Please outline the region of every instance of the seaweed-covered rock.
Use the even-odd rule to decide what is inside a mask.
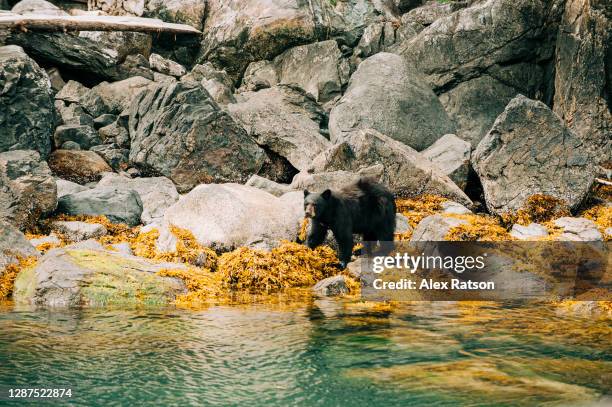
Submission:
[[[436,96],[418,71],[410,67],[405,59],[397,55],[388,53],[379,53],[365,60],[351,77],[347,91],[330,113],[329,125],[331,142],[341,142],[347,133],[360,129],[374,129],[419,151],[428,147],[445,134],[454,132],[453,125]]]
[[[556,46],[555,91],[553,109],[584,142],[591,152],[591,156],[598,162],[612,161],[612,115],[610,109],[612,97],[610,86],[612,82],[612,14],[609,4],[607,10],[604,2],[580,0],[566,0],[565,10],[559,30]]]
[[[40,217],[54,211],[57,203],[57,190],[55,181],[47,164],[40,156],[38,152],[30,150],[18,150],[0,153],[0,219],[4,219],[21,229],[34,225]]]
[[[51,152],[51,139],[55,123],[55,110],[53,96],[48,76],[45,71],[18,46],[0,46],[0,107],[0,151],[14,150],[21,149],[38,151],[44,159]]]
[[[263,164],[264,152],[233,119],[216,104],[201,84],[177,82],[175,83],[163,83],[140,94],[131,106],[129,120],[129,130],[131,139],[130,162],[139,167],[169,177],[177,186],[179,192],[185,192],[202,183],[219,182],[245,182],[252,174],[257,173]]]
[[[25,269],[18,276],[15,282],[14,299],[17,303],[25,303],[40,306],[72,307],[117,305],[121,306],[138,305],[166,305],[172,302],[177,295],[186,293],[185,285],[180,279],[158,276],[158,272],[165,269],[184,269],[185,265],[173,263],[160,263],[103,249],[101,245],[70,246],[51,250],[42,257],[36,266]]]
[[[297,236],[303,215],[303,193],[293,192],[277,197],[257,188],[236,184],[209,184],[198,186],[167,210],[164,219],[167,224],[190,230],[201,245],[223,249],[232,249],[240,246],[261,245],[273,246],[281,240],[294,240]]]
[[[51,155],[48,162],[51,170],[55,176],[64,179],[81,184],[99,180],[104,172],[112,172],[112,168],[107,164],[101,156],[92,151],[62,150],[56,150]]]
[[[143,208],[141,216],[141,221],[145,225],[161,220],[164,214],[166,209],[178,201],[179,195],[174,185],[171,180],[165,177],[137,178],[130,178],[114,173],[106,173],[98,183],[96,187],[112,187],[137,191],[140,196],[143,204]]]
[[[101,186],[72,194],[66,195],[59,199],[58,203],[57,212],[61,214],[72,215],[89,215],[93,216],[104,215],[112,222],[117,223],[123,223],[133,227],[139,224],[143,208],[142,200],[137,192],[133,190],[114,187]]]
[[[432,145],[422,152],[423,156],[429,160],[462,189],[466,188],[470,166],[471,144],[452,134],[447,134],[440,138]]]
[[[231,115],[244,126],[248,134],[256,140],[259,145],[263,146],[288,160],[297,170],[302,170],[308,167],[314,157],[330,146],[329,141],[320,134],[320,123],[326,115],[312,98],[298,88],[283,86],[274,87],[253,92],[246,92],[241,94],[238,103],[228,105],[228,109]]]
[[[585,198],[594,179],[595,165],[583,143],[546,105],[519,95],[511,101],[474,152],[472,160],[474,168],[479,177],[483,187],[487,206],[490,211],[497,214],[520,209],[531,195],[542,194],[563,200],[570,208],[575,209]]]
[[[32,256],[38,257],[38,253],[35,248],[25,237],[19,230],[9,223],[0,220],[0,277],[6,265],[17,263],[19,258],[24,258]]]
[[[317,282],[313,288],[313,293],[323,296],[337,296],[347,294],[349,293],[349,289],[346,282],[346,277],[343,275],[336,275],[338,276],[329,277],[318,282]]]

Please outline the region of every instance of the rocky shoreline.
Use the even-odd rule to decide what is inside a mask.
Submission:
[[[365,0],[312,1],[308,6],[270,0],[227,2],[217,0],[90,2],[91,11],[76,10],[72,3],[24,0],[0,4],[16,14],[145,16],[190,25],[203,32],[200,39],[131,32],[7,32],[0,35],[0,261],[0,297],[37,305],[151,304],[172,303],[187,305],[221,298],[233,291],[272,292],[293,287],[313,287],[321,296],[354,293],[358,286],[356,273],[337,271],[333,250],[325,247],[312,251],[299,244],[305,230],[302,189],[338,188],[365,175],[386,184],[397,197],[397,240],[428,241],[546,240],[563,241],[609,241],[612,236],[612,117],[610,110],[612,10],[603,3],[580,0],[373,1]]]

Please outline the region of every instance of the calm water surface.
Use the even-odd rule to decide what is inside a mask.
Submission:
[[[170,309],[42,311],[20,310],[8,305],[0,306],[0,385],[69,386],[74,390],[70,405],[153,405],[168,406],[201,405],[271,406],[421,406],[612,405],[612,329],[610,320],[563,314],[553,307],[538,305],[505,305],[486,303],[413,303],[391,307],[345,301],[307,299],[280,305],[220,306],[198,311]]]

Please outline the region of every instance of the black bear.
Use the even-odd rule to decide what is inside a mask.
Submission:
[[[315,248],[323,242],[329,229],[333,233],[338,245],[338,256],[341,268],[345,268],[350,261],[353,247],[353,234],[362,234],[364,242],[380,242],[381,251],[388,251],[392,245],[395,230],[396,208],[393,194],[384,186],[369,179],[361,178],[360,180],[337,191],[328,189],[321,193],[312,193],[307,190],[304,191],[304,204],[305,216],[311,219],[312,224],[307,240],[308,247]],[[373,247],[366,245],[365,250],[370,255]]]

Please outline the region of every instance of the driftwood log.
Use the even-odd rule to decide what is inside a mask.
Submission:
[[[202,33],[192,26],[181,24],[169,23],[156,19],[138,17],[116,16],[91,16],[87,15],[71,16],[61,16],[32,14],[20,15],[12,13],[0,13],[0,30],[63,31],[125,31],[159,33],[200,35]]]

